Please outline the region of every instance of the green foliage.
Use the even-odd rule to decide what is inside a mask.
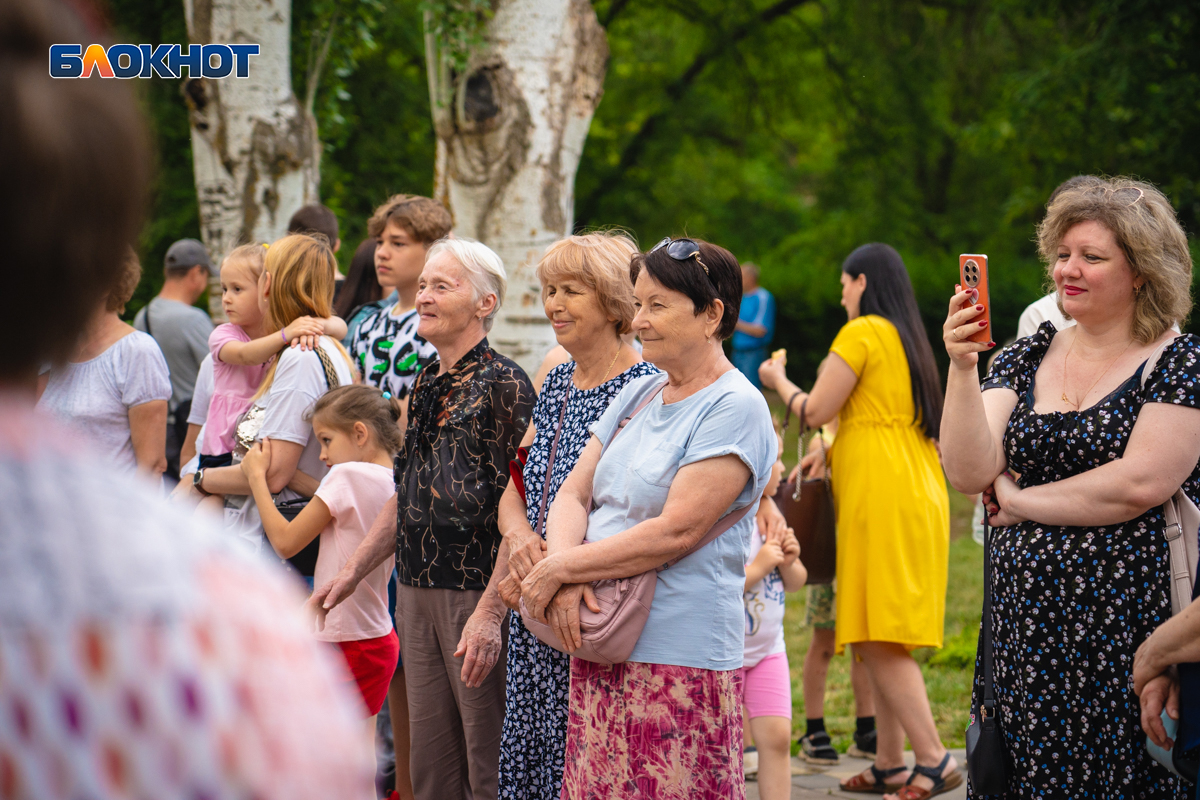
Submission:
[[[435,145],[425,68],[422,14],[416,2],[392,2],[376,20],[373,34],[378,46],[358,54],[356,65],[342,80],[342,87],[352,100],[340,104],[344,123],[329,127],[318,104],[318,116],[324,147],[321,187],[322,201],[338,215],[344,245],[338,255],[343,267],[347,267],[357,245],[366,235],[366,222],[375,207],[393,193],[432,194],[433,185],[433,160]]]
[[[444,55],[449,59],[455,70],[461,72],[466,69],[471,52],[478,49],[484,42],[487,24],[493,15],[492,0],[425,0],[419,4],[420,11],[429,14],[429,31],[435,36]]]
[[[838,304],[837,269],[855,245],[886,240],[903,253],[935,346],[961,252],[987,252],[991,257],[996,340],[1012,337],[1020,310],[1041,293],[1045,277],[1031,240],[1045,199],[1056,184],[1077,173],[1135,173],[1165,187],[1190,230],[1197,224],[1197,154],[1187,143],[1200,137],[1200,95],[1194,42],[1200,7],[1180,2],[1031,3],[1024,0],[878,3],[859,0],[744,2],[667,0],[634,4],[615,0],[596,5],[607,26],[613,54],[605,96],[591,131],[576,187],[579,225],[622,225],[649,241],[684,231],[716,241],[763,268],[763,283],[777,294],[781,316],[775,346],[787,346],[801,379],[808,381],[845,316]]]
[[[338,0],[292,0],[292,70],[295,93],[302,103],[307,103],[311,91],[313,98],[313,111],[319,121],[318,131],[327,150],[335,150],[343,142],[347,133],[346,107],[354,100],[349,82],[359,67],[360,61],[374,53],[379,46],[375,33],[387,10],[384,0],[359,0],[349,3]]]
[[[934,653],[927,662],[931,666],[937,666],[955,670],[973,670],[975,665],[979,632],[964,627],[956,636],[947,639],[943,649]]]
[[[937,353],[940,327],[961,251],[990,254],[996,340],[1012,337],[1019,312],[1042,292],[1046,278],[1032,241],[1045,199],[1056,184],[1077,173],[1135,174],[1164,187],[1191,232],[1200,220],[1200,96],[1200,4],[1173,0],[931,0],[884,3],[859,0],[595,0],[612,51],[604,97],[590,130],[576,184],[578,227],[625,227],[645,242],[684,232],[714,240],[762,267],[764,284],[778,296],[780,318],[775,346],[787,347],[797,379],[806,382],[845,318],[838,302],[837,268],[853,247],[868,241],[889,241],[903,254]],[[423,14],[460,67],[480,39],[493,4],[487,0],[293,1],[293,72],[298,95],[304,97],[309,64],[336,16],[328,58],[314,103],[323,142],[322,199],[340,216],[346,264],[373,207],[393,192],[430,193],[435,149],[425,68]],[[160,165],[152,222],[142,246],[148,268],[155,273],[167,242],[197,230],[186,116],[175,84],[148,80],[143,90],[153,120]],[[138,41],[184,41],[180,0],[111,0],[116,21]]]

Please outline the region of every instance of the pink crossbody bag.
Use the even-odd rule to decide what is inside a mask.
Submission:
[[[641,635],[649,615],[657,584],[657,574],[706,546],[741,520],[753,504],[725,515],[689,550],[659,567],[628,578],[594,581],[592,587],[600,612],[593,612],[582,602],[580,606],[580,629],[582,644],[571,656],[604,665],[620,664],[628,659]],[[522,599],[520,606],[522,622],[541,642],[562,652],[567,652],[551,627],[534,619]],[[566,407],[565,397],[558,425],[549,456],[546,477],[538,512],[538,532],[543,535],[546,506],[553,464]],[[605,450],[625,426],[665,388],[665,382],[620,422],[605,446]],[[588,513],[593,509],[589,500]]]

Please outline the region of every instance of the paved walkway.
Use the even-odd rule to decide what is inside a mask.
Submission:
[[[862,759],[851,758],[843,754],[838,765],[830,767],[816,767],[807,764],[798,758],[792,758],[793,768],[793,774],[791,800],[814,800],[818,798],[853,798],[861,800],[879,795],[847,793],[838,791],[838,782],[866,769],[870,762]],[[966,786],[965,779],[963,784],[957,788],[937,797],[949,800],[966,800]],[[759,800],[758,788],[756,782],[750,781],[747,785],[747,800]],[[952,750],[953,755],[960,765],[965,764],[965,753],[961,750]],[[911,765],[913,761],[912,752],[906,752],[906,761]]]

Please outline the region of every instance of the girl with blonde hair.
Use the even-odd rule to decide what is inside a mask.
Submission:
[[[200,448],[199,468],[228,466],[232,464],[234,429],[238,418],[249,408],[267,370],[282,349],[288,346],[311,350],[322,333],[338,338],[345,329],[345,323],[339,318],[320,319],[306,315],[298,317],[275,333],[266,333],[266,306],[260,303],[258,285],[262,278],[267,247],[259,244],[249,244],[235,248],[225,258],[220,271],[223,309],[229,321],[216,327],[210,335],[208,342],[213,364],[213,392],[204,426],[204,435]],[[220,495],[213,495],[206,503],[219,507]]]
[[[274,442],[265,481],[278,503],[311,497],[328,468],[320,459],[320,448],[304,415],[328,389],[354,382],[355,374],[348,355],[337,339],[322,334],[312,349],[288,348],[270,365],[249,407],[237,425],[233,441],[235,460],[265,436]],[[331,316],[336,264],[328,243],[300,234],[285,237],[269,247],[257,285],[259,304],[266,309],[262,331],[275,336],[302,317],[325,319]],[[201,468],[193,476],[193,487],[199,494],[226,494],[225,523],[254,551],[260,550],[264,541],[263,529],[255,504],[248,499],[252,489],[240,466]]]

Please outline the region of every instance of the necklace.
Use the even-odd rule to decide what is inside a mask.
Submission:
[[[1073,350],[1073,346],[1078,336],[1072,339],[1071,345],[1065,358],[1064,357],[1063,385],[1061,397],[1064,402],[1073,406],[1078,412],[1082,403],[1100,381],[1120,358],[1125,354],[1133,342],[1131,340],[1121,352],[1107,365],[1105,369],[1100,375],[1080,398],[1078,402],[1073,402],[1068,398],[1066,390],[1068,381],[1067,370],[1070,355]]]
[[[601,380],[597,385],[598,386],[606,382],[619,356],[622,349],[622,344],[619,342],[617,350],[609,364],[604,375]],[[585,391],[587,390],[580,389],[580,391]],[[588,387],[592,389],[596,387]]]

